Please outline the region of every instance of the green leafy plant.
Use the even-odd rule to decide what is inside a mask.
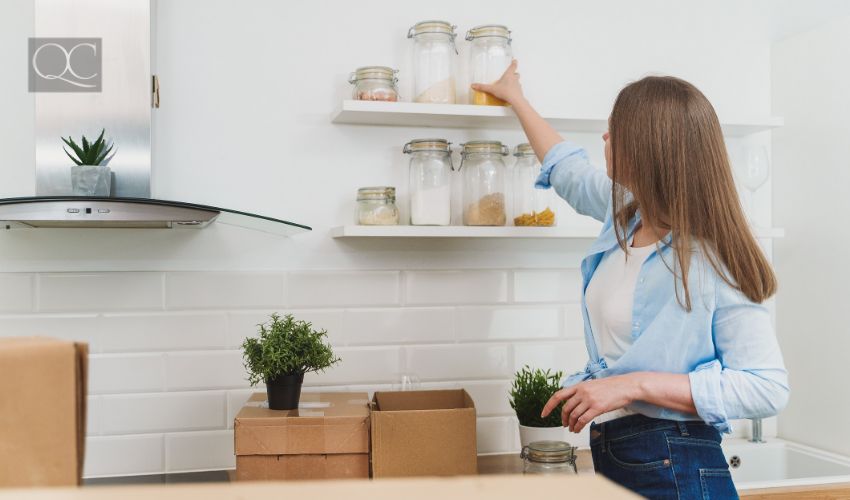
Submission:
[[[516,413],[520,424],[524,426],[535,427],[556,427],[561,426],[561,413],[562,403],[545,418],[541,418],[541,413],[546,403],[554,393],[560,389],[560,382],[564,373],[560,371],[553,373],[549,370],[533,369],[525,366],[515,374],[510,394],[510,404]]]
[[[61,138],[66,145],[71,148],[76,156],[72,155],[64,146],[63,149],[68,157],[78,166],[84,165],[97,166],[101,165],[113,148],[113,144],[107,144],[108,141],[104,139],[105,129],[103,129],[99,136],[94,142],[90,142],[84,135],[81,139],[81,145],[78,145],[70,135],[67,139],[63,137]]]
[[[275,378],[281,375],[293,375],[316,371],[322,371],[340,361],[333,353],[331,346],[326,342],[327,330],[314,330],[311,323],[297,320],[290,314],[281,317],[274,312],[269,322],[257,325],[259,329],[259,336],[246,338],[242,345],[244,365],[248,372],[248,379],[252,386]]]

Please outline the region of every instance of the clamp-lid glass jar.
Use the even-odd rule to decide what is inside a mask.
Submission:
[[[379,66],[368,66],[358,68],[349,75],[349,83],[354,85],[352,96],[354,100],[388,101],[399,101],[399,96],[397,86],[397,70],[389,67]]]
[[[455,64],[455,58],[457,51],[455,44],[455,26],[445,21],[431,20],[419,22],[409,29],[407,37],[413,39],[413,60],[414,102],[452,104],[456,102]]]
[[[399,222],[399,213],[396,203],[395,187],[383,186],[376,187],[366,187],[358,189],[357,202],[357,220],[360,225],[397,225]]]
[[[403,153],[411,155],[409,167],[410,225],[449,225],[451,221],[451,188],[450,179],[452,166],[450,142],[444,139],[415,139],[404,145]]]
[[[563,441],[537,441],[531,443],[523,448],[520,455],[523,460],[523,474],[577,474],[575,447]]]
[[[555,214],[552,208],[552,201],[551,190],[536,189],[535,183],[540,171],[540,164],[534,151],[528,143],[524,143],[517,146],[514,153],[516,161],[512,169],[513,173],[512,184],[513,195],[512,218],[515,226],[555,226]]]
[[[464,225],[473,226],[504,226],[506,222],[505,189],[505,165],[503,157],[508,155],[508,149],[499,141],[471,141],[463,144],[460,169],[462,173],[463,183],[463,219]]]
[[[472,83],[492,83],[499,79],[510,64],[513,58],[510,31],[506,26],[493,24],[477,26],[469,30],[466,35],[466,40],[472,43],[469,62],[469,71]],[[497,105],[506,106],[506,102],[486,93],[470,89],[470,103],[478,105]]]

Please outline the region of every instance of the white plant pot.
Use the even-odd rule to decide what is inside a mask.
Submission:
[[[101,196],[106,197],[110,196],[111,186],[111,169],[107,166],[97,166],[84,165],[71,167],[72,189],[73,196]]]
[[[521,446],[524,447],[533,442],[540,441],[562,441],[570,443],[569,434],[569,430],[564,427],[531,427],[519,425]]]

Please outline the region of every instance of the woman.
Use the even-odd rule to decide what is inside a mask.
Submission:
[[[730,432],[730,419],[766,417],[779,413],[788,399],[787,375],[767,310],[761,303],[775,293],[777,280],[749,229],[739,203],[718,119],[706,97],[690,83],[671,77],[648,77],[626,86],[616,99],[604,138],[607,175],[590,165],[584,149],[561,138],[524,99],[515,60],[498,82],[472,85],[510,103],[543,167],[537,187],[552,187],[578,212],[603,222],[602,232],[582,262],[584,325],[589,360],[584,371],[570,376],[541,412],[545,416],[562,404],[562,424],[577,433],[591,423],[590,440],[595,471],[649,498],[737,498],[720,444],[721,434]]]

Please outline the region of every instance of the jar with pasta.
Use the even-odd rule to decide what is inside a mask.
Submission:
[[[469,71],[472,83],[492,83],[498,80],[510,64],[513,58],[510,31],[506,26],[493,24],[477,26],[466,33],[466,40],[471,42],[469,61]],[[506,102],[491,95],[483,92],[470,89],[470,103],[478,105],[492,105],[507,106]]]
[[[431,20],[419,22],[408,30],[408,38],[413,39],[413,67],[414,101],[424,103],[452,104],[456,102],[455,61],[457,54],[455,43],[455,27],[446,21]]]
[[[556,218],[553,209],[553,201],[551,190],[544,190],[535,188],[535,182],[540,171],[540,164],[534,151],[527,142],[516,146],[514,154],[516,161],[512,170],[513,176],[511,184],[513,189],[513,211],[512,218],[514,226],[555,226]]]
[[[508,155],[508,148],[498,141],[471,141],[462,145],[461,164],[459,168],[463,179],[463,220],[465,226],[502,226],[506,225],[505,166],[503,158]]]
[[[399,96],[397,86],[396,70],[390,67],[378,66],[359,67],[349,75],[349,81],[353,86],[352,98],[356,100],[379,101],[399,101]]]

